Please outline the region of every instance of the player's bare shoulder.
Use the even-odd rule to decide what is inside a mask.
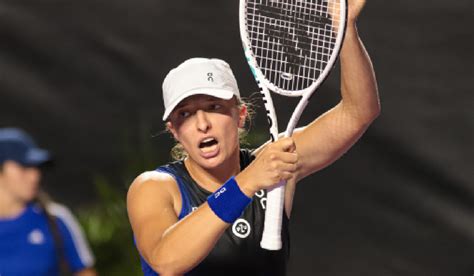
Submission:
[[[160,201],[160,205],[163,201],[173,203],[179,194],[179,190],[178,186],[174,177],[169,174],[163,172],[153,171],[142,172],[139,176],[137,176],[130,186],[128,191],[127,198],[127,205],[133,204],[137,201],[155,202]]]
[[[132,181],[132,186],[135,185],[150,185],[146,183],[162,183],[162,185],[166,185],[167,183],[171,184],[175,184],[176,182],[175,180],[170,174],[158,171],[146,171],[137,176],[133,182]]]
[[[166,189],[176,185],[176,180],[169,174],[163,172],[155,171],[146,171],[137,176],[129,188],[129,192],[134,190],[151,189],[157,188],[160,189]]]

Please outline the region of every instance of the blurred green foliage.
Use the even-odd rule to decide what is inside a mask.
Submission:
[[[164,149],[157,144],[164,141],[167,137],[158,139],[150,133],[156,133],[149,121],[149,116],[145,114],[137,117],[137,129],[126,130],[122,133],[120,150],[124,157],[124,164],[115,180],[109,180],[112,178],[99,175],[94,177],[97,198],[94,204],[77,211],[78,217],[96,258],[96,268],[100,276],[127,276],[142,275],[139,256],[133,241],[133,233],[129,224],[126,206],[126,194],[128,187],[136,176],[145,170],[150,170],[167,161],[169,154],[160,154]]]
[[[140,268],[139,257],[136,249],[133,243],[133,236],[127,215],[126,208],[125,197],[124,193],[113,187],[102,177],[96,179],[96,185],[99,201],[91,207],[85,209],[81,209],[78,213],[78,218],[90,243],[93,252],[96,257],[96,268],[100,275],[126,276],[143,275]]]

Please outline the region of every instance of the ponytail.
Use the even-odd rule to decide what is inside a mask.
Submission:
[[[48,194],[43,191],[39,191],[38,195],[35,200],[39,207],[45,212],[47,220],[48,225],[53,237],[53,241],[59,265],[60,271],[60,275],[64,276],[71,275],[71,271],[69,267],[67,260],[66,262],[66,257],[64,243],[59,227],[54,217],[48,210],[48,205],[52,203],[52,201]]]

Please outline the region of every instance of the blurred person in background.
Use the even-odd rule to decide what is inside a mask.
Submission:
[[[87,243],[80,226],[70,211],[64,206],[49,200],[46,194],[40,190],[41,167],[50,162],[50,154],[45,150],[38,148],[32,138],[22,130],[15,128],[0,128],[0,276],[32,275],[37,276],[73,275],[80,276],[93,276],[97,275],[94,267],[94,258]]]

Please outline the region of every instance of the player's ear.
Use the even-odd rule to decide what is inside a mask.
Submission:
[[[247,108],[248,107],[244,104],[241,104],[239,107],[239,119],[238,126],[239,128],[243,128],[245,126],[245,122],[248,115]]]
[[[173,136],[175,140],[179,141],[176,129],[175,129],[173,124],[169,121],[167,121],[166,124],[166,128]]]

